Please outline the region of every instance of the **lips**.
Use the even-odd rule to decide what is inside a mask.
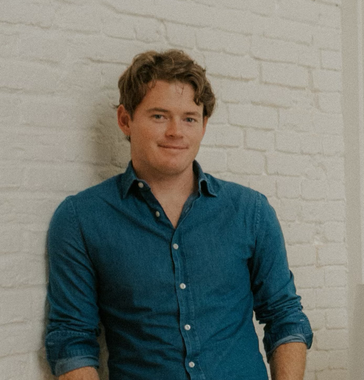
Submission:
[[[159,147],[166,149],[173,149],[180,150],[187,149],[187,146],[179,146],[167,144],[159,144]]]

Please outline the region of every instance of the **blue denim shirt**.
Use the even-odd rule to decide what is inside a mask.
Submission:
[[[308,320],[303,312],[287,262],[283,236],[274,211],[262,194],[240,185],[219,180],[203,172],[195,161],[194,169],[198,179],[198,192],[190,197],[185,204],[177,228],[173,227],[147,183],[137,178],[130,163],[125,173],[112,178],[65,200],[56,211],[50,225],[48,244],[50,271],[48,300],[50,308],[46,340],[47,354],[53,373],[58,375],[83,366],[98,366],[99,348],[97,342],[100,319],[104,326],[109,353],[109,366],[110,380],[217,380],[267,380],[267,373],[258,346],[258,341],[252,320],[254,310],[258,320],[265,325],[264,346],[269,358],[273,350],[280,344],[295,341],[311,345],[312,333]]]

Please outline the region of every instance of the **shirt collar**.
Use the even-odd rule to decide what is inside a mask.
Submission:
[[[125,198],[135,183],[143,183],[143,190],[150,190],[149,185],[145,181],[140,179],[137,177],[132,165],[132,162],[130,161],[125,172],[121,175],[121,192],[122,198]],[[216,192],[210,178],[204,173],[201,167],[197,161],[193,161],[193,170],[198,180],[198,189],[200,193],[216,197]]]

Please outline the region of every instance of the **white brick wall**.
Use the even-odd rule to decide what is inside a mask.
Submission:
[[[341,0],[243,0],[146,0],[123,1],[111,0],[88,1],[4,0],[0,12],[0,289],[0,376],[2,380],[47,380],[52,378],[45,362],[43,346],[45,311],[46,273],[45,236],[50,218],[57,204],[67,195],[78,191],[118,172],[126,166],[129,156],[128,146],[118,130],[112,105],[117,102],[117,79],[135,54],[147,49],[183,48],[206,67],[219,99],[217,111],[210,122],[199,157],[204,169],[218,176],[250,186],[266,194],[277,211],[286,237],[289,259],[303,303],[316,334],[313,347],[309,354],[305,380],[348,380],[347,254],[345,242],[345,198],[343,124],[341,106]]]

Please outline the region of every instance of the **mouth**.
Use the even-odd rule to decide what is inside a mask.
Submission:
[[[177,150],[181,150],[188,149],[186,148],[188,147],[184,146],[165,144],[161,144],[158,146],[164,149]]]

